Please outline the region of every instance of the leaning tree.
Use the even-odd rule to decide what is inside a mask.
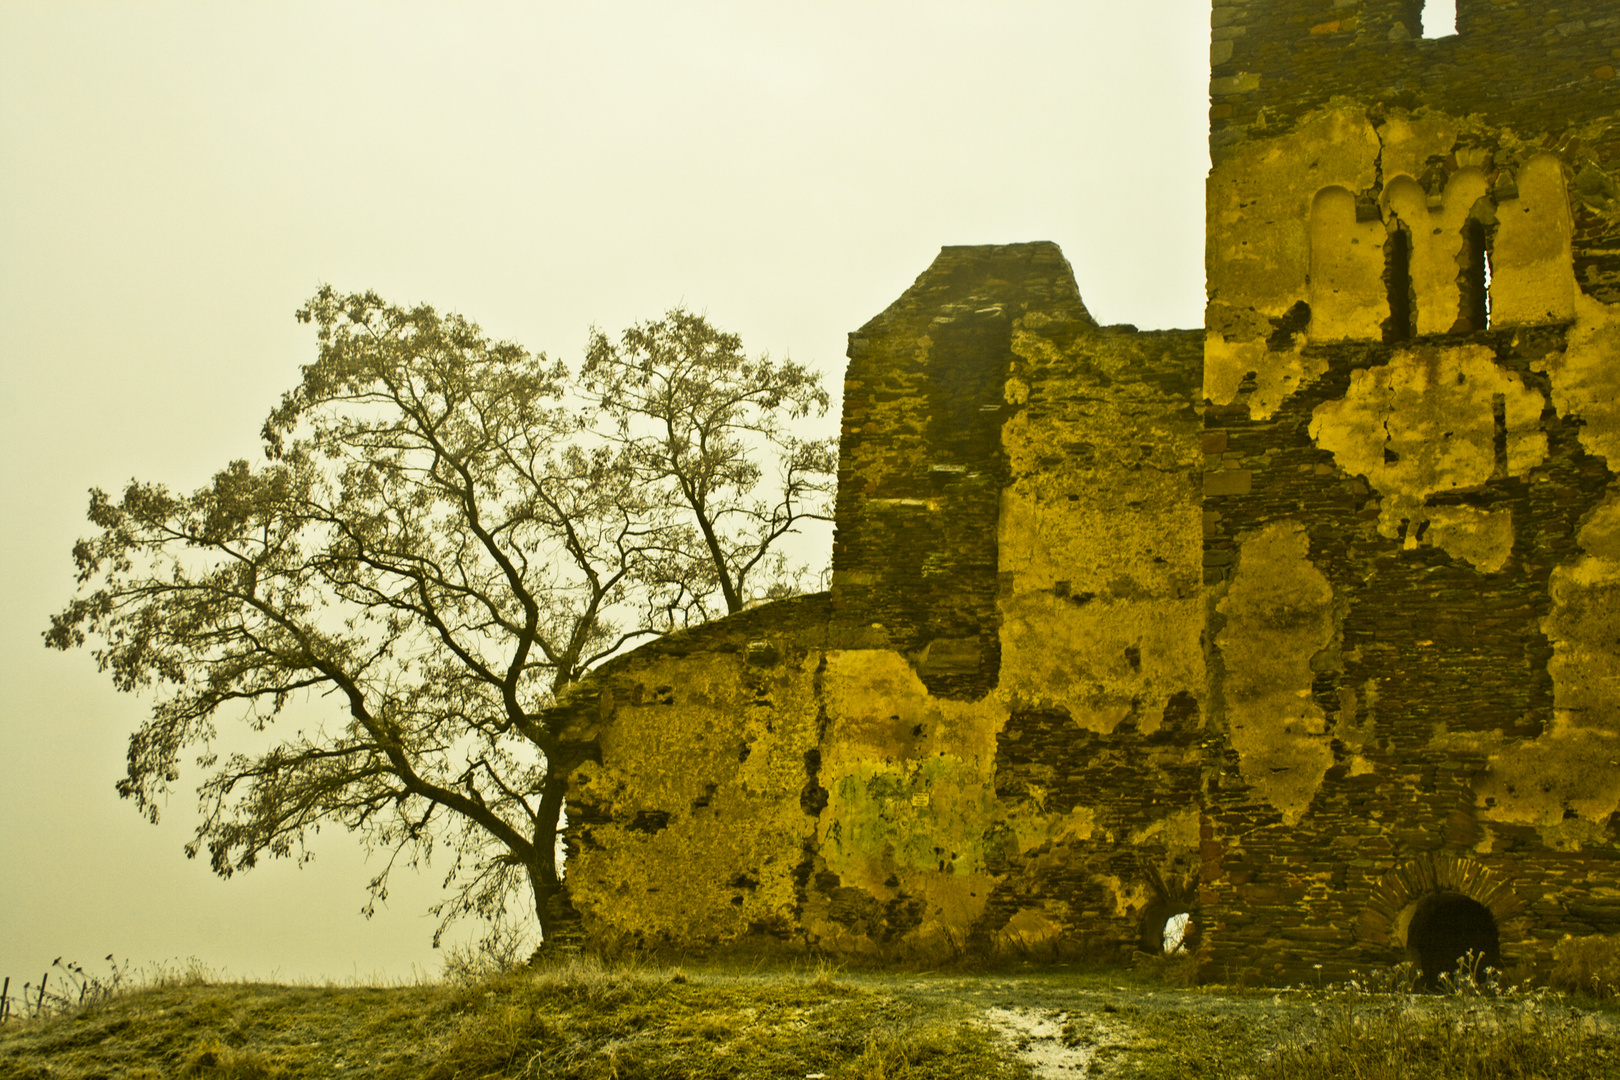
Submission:
[[[203,770],[200,823],[187,855],[207,849],[215,871],[226,878],[268,856],[307,858],[305,839],[327,821],[343,825],[386,856],[365,911],[386,896],[389,873],[401,856],[414,865],[444,846],[452,854],[438,932],[462,914],[497,918],[514,889],[528,883],[543,936],[567,916],[556,843],[568,775],[587,748],[569,744],[546,710],[564,687],[633,642],[684,624],[715,604],[714,545],[728,523],[690,517],[679,476],[655,474],[616,416],[598,414],[562,365],[488,338],[462,317],[388,305],[374,294],[341,295],[325,287],[297,315],[316,326],[320,353],[264,424],[265,463],[233,462],[189,496],[133,480],[118,499],[92,490],[88,517],[101,532],[75,546],[79,593],[44,635],[54,649],[87,645],[120,690],[154,693],[155,707],[130,740],[127,773],[117,788],[154,822],[189,753]],[[710,368],[708,392],[729,403],[738,378],[761,378],[737,353],[730,368]],[[254,752],[220,752],[217,720],[242,719],[257,733]],[[789,456],[787,484],[802,504],[812,465]]]

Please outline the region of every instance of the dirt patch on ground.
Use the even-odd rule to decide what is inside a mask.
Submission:
[[[1069,1031],[1070,1017],[1067,1012],[1021,1008],[1009,1009],[991,1007],[985,1011],[984,1018],[991,1030],[1006,1040],[1019,1060],[1029,1065],[1038,1080],[1073,1080],[1091,1075],[1099,1044],[1091,1039],[1084,1046],[1073,1043]],[[1125,1042],[1130,1040],[1130,1032],[1123,1032]]]

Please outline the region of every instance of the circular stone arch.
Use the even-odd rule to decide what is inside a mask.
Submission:
[[[1396,957],[1413,960],[1429,981],[1455,966],[1455,961],[1470,948],[1488,957],[1484,963],[1501,969],[1500,941],[1504,935],[1513,940],[1527,908],[1503,877],[1473,858],[1438,852],[1397,865],[1384,876],[1357,921],[1357,936],[1362,940],[1389,947]]]

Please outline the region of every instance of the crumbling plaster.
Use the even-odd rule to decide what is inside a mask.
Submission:
[[[767,607],[751,613],[765,640],[749,642],[717,622],[663,655],[629,654],[594,678],[612,689],[598,699],[600,762],[582,767],[573,779],[574,903],[595,937],[683,948],[764,939],[849,954],[947,956],[971,938],[992,949],[1020,949],[1086,934],[1133,943],[1152,891],[1136,874],[1136,852],[1171,875],[1197,858],[1197,805],[1151,793],[1184,790],[1204,683],[1196,428],[1197,336],[1144,336],[1091,324],[1053,245],[1021,245],[1006,249],[948,249],[902,300],[860,332],[847,390],[840,521],[883,522],[897,511],[915,515],[916,525],[864,534],[913,544],[918,581],[986,572],[943,522],[973,476],[1001,475],[992,574],[999,651],[988,690],[929,688],[942,646],[984,665],[970,638],[927,638],[927,627],[965,618],[947,589],[932,599],[887,579],[898,562],[865,561],[863,532],[842,529],[830,620],[775,645]],[[971,415],[1000,410],[992,441],[943,447],[930,437],[937,416],[889,386],[939,362],[954,333],[972,334],[988,379],[953,370],[950,408]],[[1095,757],[1096,780],[1020,763],[1032,741],[1122,738],[1128,747],[1162,735],[1171,743]],[[1123,769],[1154,778],[1137,798],[1104,785]],[[890,605],[890,614],[850,618],[857,596]],[[1036,274],[1022,290],[1002,274]]]
[[[1202,696],[1201,516],[1192,478],[1201,463],[1195,447],[1175,430],[1175,409],[1161,389],[1129,380],[1132,352],[1098,349],[1084,370],[1067,375],[1070,363],[1054,343],[1028,330],[1014,337],[1014,369],[1007,395],[1021,408],[1002,426],[1011,482],[1002,492],[998,543],[1004,586],[999,604],[1004,647],[1000,691],[1005,700],[1025,707],[1061,709],[1080,727],[1105,734],[1138,710],[1143,733],[1156,731],[1164,703],[1179,692]],[[1029,409],[1028,386],[1018,375],[1031,369],[1046,370],[1037,407]],[[1086,392],[1100,380],[1118,391],[1107,394]]]
[[[1208,302],[1203,330],[1146,333],[1096,325],[1052,244],[948,248],[897,302],[850,338],[832,594],[747,613],[616,659],[560,706],[577,738],[599,752],[571,781],[569,884],[586,927],[598,938],[686,948],[759,944],[881,957],[1072,951],[1120,959],[1155,944],[1156,919],[1189,910],[1203,974],[1283,982],[1397,958],[1415,906],[1437,890],[1475,898],[1497,919],[1505,959],[1543,966],[1559,933],[1619,930],[1620,784],[1620,514],[1610,465],[1620,444],[1620,149],[1610,64],[1590,65],[1612,20],[1587,19],[1517,87],[1501,76],[1530,45],[1541,9],[1518,0],[1460,0],[1457,40],[1414,42],[1395,0],[1353,0],[1311,23],[1290,5],[1217,0],[1206,243]],[[1472,306],[1489,271],[1489,326]]]
[[[1457,282],[1465,222],[1483,216],[1493,231],[1491,306],[1497,325],[1561,322],[1573,317],[1575,289],[1570,244],[1571,222],[1560,161],[1508,130],[1492,130],[1430,110],[1389,110],[1373,118],[1362,105],[1338,103],[1306,117],[1290,134],[1242,144],[1212,168],[1206,187],[1208,222],[1205,394],[1214,404],[1230,404],[1247,379],[1254,383],[1246,401],[1257,420],[1271,416],[1282,399],[1326,371],[1320,359],[1302,349],[1308,343],[1382,339],[1390,308],[1384,280],[1389,229],[1403,224],[1412,238],[1411,270],[1418,335],[1445,333],[1458,319]],[[1301,303],[1308,306],[1308,320],[1293,315]]]
[[[1428,344],[1396,352],[1389,364],[1352,371],[1347,395],[1315,407],[1309,433],[1318,446],[1333,453],[1335,466],[1346,476],[1361,476],[1380,497],[1378,532],[1414,548],[1426,532],[1431,543],[1489,573],[1502,569],[1512,548],[1513,536],[1510,510],[1485,510],[1462,504],[1429,506],[1430,495],[1477,487],[1496,476],[1523,477],[1546,457],[1546,437],[1539,427],[1545,400],[1513,374],[1498,367],[1491,350],[1482,346]],[[1505,454],[1497,460],[1497,407],[1501,407]]]
[[[1216,608],[1225,621],[1215,640],[1224,664],[1223,688],[1228,735],[1243,774],[1254,792],[1282,813],[1284,824],[1298,824],[1335,758],[1325,735],[1325,713],[1312,699],[1313,659],[1325,650],[1335,636],[1332,587],[1309,560],[1309,539],[1299,523],[1277,522],[1243,541],[1235,576]]]

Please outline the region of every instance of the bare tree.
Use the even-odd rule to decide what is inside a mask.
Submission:
[[[677,307],[658,320],[627,329],[617,344],[593,330],[581,376],[637,474],[650,487],[666,491],[700,536],[696,563],[685,576],[688,581],[708,580],[730,614],[741,610],[750,597],[749,586],[767,582],[760,592],[772,596],[794,591],[796,577],[781,549],[781,541],[806,520],[831,520],[830,496],[837,468],[836,439],[805,440],[790,433],[789,421],[825,414],[830,400],[818,374],[790,360],[777,364],[766,355],[752,361],[743,352],[739,336],[714,329],[704,317]],[[780,476],[768,484],[762,458],[779,462]]]
[[[565,906],[555,852],[567,775],[585,751],[543,718],[555,694],[602,658],[687,618],[709,584],[681,578],[692,564],[664,494],[648,486],[636,446],[594,437],[570,399],[567,369],[509,343],[493,343],[465,319],[323,288],[298,314],[318,330],[319,356],[264,424],[265,464],[232,463],[190,496],[133,480],[118,499],[93,490],[88,515],[101,532],[74,547],[80,591],[44,635],[61,650],[87,644],[120,690],[154,692],[157,704],[130,741],[127,775],[117,787],[154,821],[188,751],[208,773],[200,788],[202,821],[187,853],[207,848],[214,870],[226,878],[266,855],[305,857],[305,837],[324,822],[339,822],[388,855],[366,909],[386,896],[389,872],[401,856],[413,864],[444,845],[453,853],[439,930],[461,914],[495,917],[526,878],[543,933],[551,934]],[[268,744],[261,752],[217,755],[216,719],[246,718]],[[341,703],[332,724],[296,730],[288,703],[316,694]]]

